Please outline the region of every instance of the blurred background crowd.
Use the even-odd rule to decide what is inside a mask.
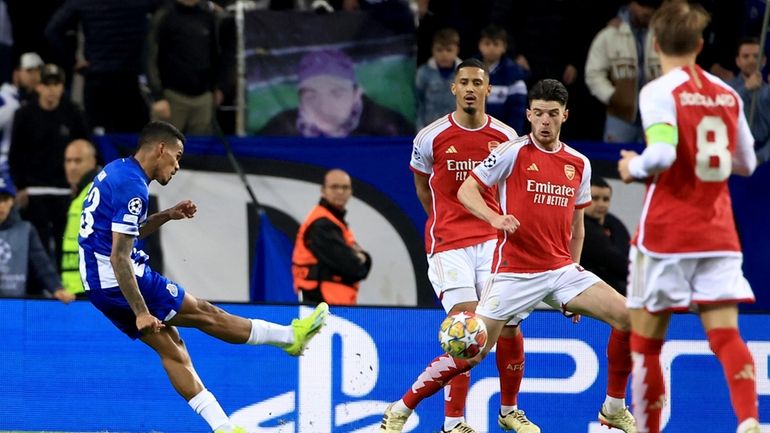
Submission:
[[[79,212],[72,199],[81,196],[102,159],[93,138],[107,134],[136,134],[149,119],[168,120],[188,135],[245,135],[321,137],[376,136],[409,136],[455,108],[449,89],[459,60],[474,56],[482,60],[491,70],[492,93],[488,100],[488,112],[523,134],[528,132],[525,117],[527,88],[542,78],[557,78],[568,86],[570,118],[561,135],[565,141],[586,140],[623,143],[643,141],[636,100],[640,88],[661,70],[646,27],[661,0],[257,0],[0,0],[0,176],[0,196],[22,212],[0,212],[0,232],[22,220],[32,226],[18,236],[40,236],[40,247],[24,267],[38,273],[39,287],[63,299],[68,268],[77,280],[76,238],[66,238],[68,211],[75,222]],[[699,65],[732,85],[744,99],[748,111],[753,104],[759,107],[751,114],[758,155],[763,162],[770,152],[770,93],[764,56],[760,56],[762,20],[767,2],[763,0],[698,0],[712,15]],[[15,295],[27,281],[5,277],[0,294]],[[38,252],[47,253],[51,263],[45,264]],[[65,283],[50,277],[54,273],[62,275]]]

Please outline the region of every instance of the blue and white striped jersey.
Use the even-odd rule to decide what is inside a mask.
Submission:
[[[119,287],[110,261],[113,231],[138,237],[140,226],[146,221],[149,198],[149,180],[138,162],[132,157],[115,160],[108,164],[96,177],[83,205],[78,242],[80,247],[80,272],[85,290]],[[148,257],[145,253],[135,248],[132,254],[135,273],[138,277],[143,275]]]

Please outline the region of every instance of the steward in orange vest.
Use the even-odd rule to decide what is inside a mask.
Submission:
[[[340,170],[328,172],[322,192],[326,198],[322,198],[317,206],[313,208],[304,223],[300,226],[296,239],[292,260],[292,269],[295,290],[301,295],[301,300],[318,303],[322,301],[336,305],[355,305],[357,299],[359,282],[367,276],[371,267],[371,257],[358,246],[352,233],[344,220],[346,212],[343,207],[352,194],[349,176]],[[329,180],[335,180],[335,175],[342,182],[330,184]],[[334,200],[339,206],[334,206],[330,200]]]

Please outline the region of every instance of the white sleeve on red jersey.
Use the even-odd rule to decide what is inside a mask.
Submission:
[[[511,173],[516,161],[519,152],[522,147],[527,144],[529,140],[526,135],[517,139],[503,143],[493,150],[473,171],[474,177],[484,185],[489,188],[505,180]]]
[[[743,102],[739,96],[735,95],[739,103],[739,116],[737,136],[738,140],[733,160],[732,168],[732,172],[739,175],[748,176],[752,174],[756,168],[757,162],[756,155],[754,149],[755,138],[754,138],[743,110]]]
[[[575,204],[578,209],[586,207],[590,205],[592,201],[591,190],[591,184],[592,170],[590,162],[587,158],[583,157],[585,164],[581,182],[577,194]]]
[[[669,88],[662,86],[666,83],[661,80],[656,80],[644,86],[640,93],[639,102],[640,113],[642,122],[643,130],[647,130],[650,126],[661,123],[677,126],[677,117],[675,99]]]
[[[576,194],[575,203],[575,207],[578,209],[584,208],[590,205],[592,201],[591,190],[591,186],[592,170],[590,162],[587,157],[576,150],[563,143],[564,150],[568,153],[578,157],[583,161],[583,168],[582,177]]]
[[[433,163],[433,138],[436,137],[432,135],[428,136],[424,134],[418,134],[414,141],[413,150],[410,163],[412,169],[424,174],[429,175],[432,173]]]

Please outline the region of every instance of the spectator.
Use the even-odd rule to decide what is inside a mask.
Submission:
[[[770,112],[768,108],[770,104],[770,85],[764,81],[759,70],[760,44],[757,38],[750,37],[742,40],[739,44],[735,62],[740,71],[736,77],[728,82],[739,94],[744,103],[744,109],[747,119],[749,119],[753,99],[758,98],[750,128],[755,140],[758,163],[762,163],[770,159]],[[762,58],[762,67],[766,58]]]
[[[0,82],[5,82],[10,80],[10,75],[13,68],[12,52],[13,42],[12,30],[10,18],[7,10],[7,6],[4,0],[0,0]]]
[[[148,120],[148,108],[140,92],[139,77],[147,27],[147,14],[153,12],[162,0],[66,0],[51,19],[45,31],[47,39],[58,55],[62,64],[71,64],[75,61],[65,53],[70,52],[62,41],[66,32],[75,30],[79,23],[83,28],[85,61],[75,67],[77,71],[84,74],[84,105],[91,125],[95,128],[103,128],[105,132],[138,132]]]
[[[96,150],[88,140],[78,139],[71,142],[65,149],[64,162],[65,175],[72,191],[62,245],[61,279],[64,289],[73,295],[85,296],[79,269],[79,254],[78,237],[81,224],[81,215],[84,202],[96,175],[100,169],[97,165]]]
[[[320,50],[309,52],[303,56],[298,65],[299,93],[299,108],[286,110],[274,116],[259,133],[263,135],[318,137],[376,136],[405,136],[413,134],[414,129],[410,122],[400,113],[379,105],[366,96],[356,79],[353,61],[340,50]]]
[[[366,278],[371,268],[371,257],[358,245],[353,234],[344,218],[346,214],[346,205],[352,195],[352,184],[348,173],[334,168],[326,173],[321,190],[321,199],[298,230],[292,260],[292,269],[295,289],[298,293],[300,301],[316,303],[324,302],[340,305],[352,305],[356,304],[360,281]]]
[[[17,87],[12,83],[3,83],[0,87],[0,176],[6,176],[8,173],[8,155],[14,115],[20,105],[18,91]]]
[[[591,14],[582,13],[586,5],[583,0],[568,0],[565,4],[564,17],[571,17],[581,16],[581,19],[565,19],[564,25],[561,30],[560,44],[561,48],[559,56],[566,64],[560,75],[562,81],[568,89],[571,107],[569,120],[562,129],[563,136],[567,141],[580,139],[587,140],[602,140],[605,120],[605,105],[592,95],[587,87],[584,75],[586,58],[592,41],[596,34],[609,24],[611,20],[617,20],[617,12],[623,0],[595,0],[591,2]]]
[[[454,110],[455,104],[455,98],[453,94],[447,91],[454,80],[455,69],[461,61],[458,57],[459,49],[459,34],[454,29],[446,28],[438,31],[433,35],[432,50],[432,57],[417,69],[416,76],[417,120],[417,128],[421,129],[435,120]]]
[[[585,67],[585,79],[590,92],[607,107],[604,134],[604,142],[643,142],[643,133],[637,108],[639,91],[643,85],[660,75],[661,70],[659,58],[653,47],[652,35],[648,30],[648,24],[653,13],[660,4],[662,0],[632,0],[627,6],[621,7],[618,14],[619,22],[610,24],[597,34],[591,45]]]
[[[40,83],[41,75],[41,69],[44,64],[40,56],[34,52],[29,52],[21,55],[17,69],[15,69],[13,80],[19,93],[19,99],[22,103],[38,97],[35,93],[37,85]]]
[[[152,115],[154,119],[168,121],[184,133],[198,135],[211,135],[215,107],[221,103],[223,98],[221,87],[222,73],[215,12],[208,1],[194,0],[175,0],[157,11],[153,17],[148,38],[149,51],[147,68],[150,85],[155,101],[152,107]]]
[[[592,203],[584,210],[585,236],[580,263],[584,267],[598,276],[625,297],[627,284],[628,268],[628,256],[630,245],[630,235],[623,223],[615,216],[609,212],[612,195],[612,188],[603,178],[594,176],[591,182],[591,189]]]
[[[65,78],[62,69],[53,64],[46,64],[42,69],[41,82],[37,87],[38,98],[18,109],[14,119],[9,158],[10,170],[16,186],[19,190],[17,200],[23,212],[23,216],[36,227],[45,248],[49,250],[57,265],[61,262],[61,246],[71,192],[64,173],[64,151],[67,145],[75,139],[87,137],[87,128],[85,119],[81,110],[66,98],[62,98]]]
[[[483,28],[479,42],[479,50],[482,60],[489,70],[491,91],[487,99],[487,113],[510,126],[519,134],[523,133],[526,116],[527,100],[527,87],[525,82],[530,72],[506,56],[508,36],[506,30],[493,24]]]
[[[71,302],[75,297],[63,289],[53,265],[43,247],[35,229],[30,223],[22,220],[14,207],[16,192],[14,187],[9,179],[0,177],[0,297],[22,297],[28,294],[27,290],[30,275],[35,279],[55,298],[65,303]]]
[[[698,54],[697,64],[707,71],[717,76],[726,82],[732,80],[735,76],[732,65],[736,47],[742,32],[745,28],[743,23],[744,13],[746,6],[743,1],[703,0],[691,0],[692,3],[701,4],[712,18],[703,33],[704,43],[702,51]]]

